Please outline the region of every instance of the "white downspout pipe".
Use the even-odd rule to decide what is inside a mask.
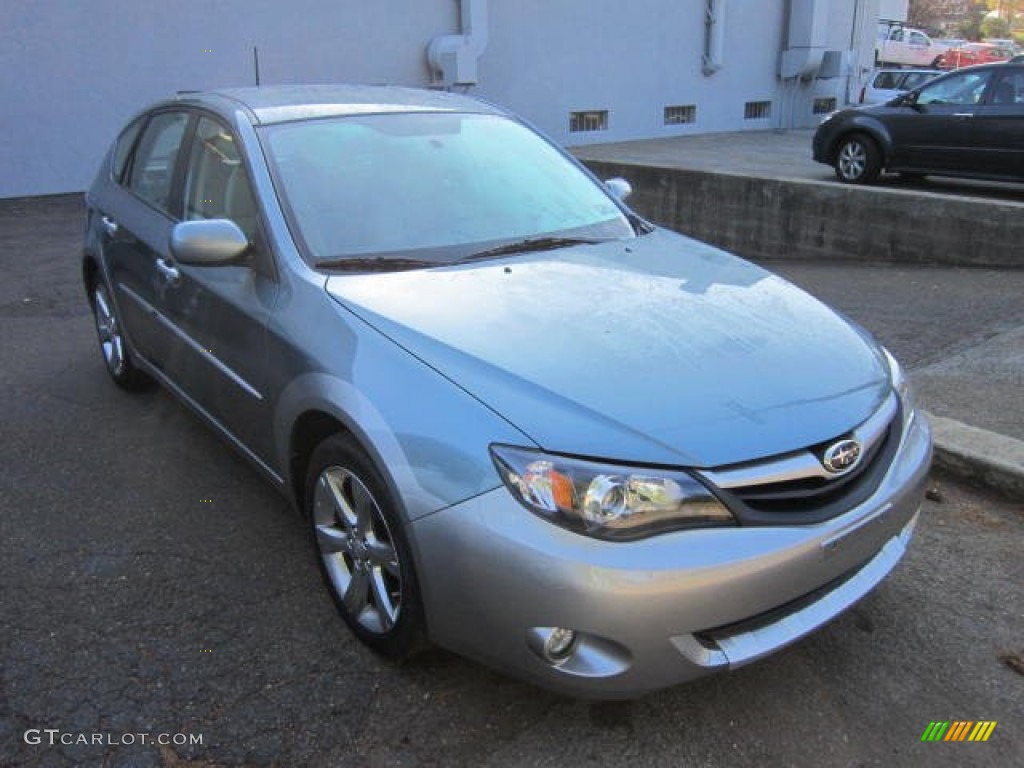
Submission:
[[[702,71],[705,76],[710,76],[723,67],[725,50],[725,12],[726,0],[706,0],[704,10],[704,23],[705,27],[704,42],[704,50],[702,58]]]
[[[484,51],[488,41],[488,7],[487,0],[460,0],[460,20],[461,34],[435,37],[428,45],[427,55],[432,75],[432,84],[436,87],[470,86],[478,83],[477,66],[478,60]]]

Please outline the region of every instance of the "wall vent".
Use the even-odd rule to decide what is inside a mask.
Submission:
[[[691,124],[696,122],[696,115],[697,109],[695,105],[678,105],[674,106],[666,106],[664,109],[664,125],[676,125]]]
[[[570,113],[569,129],[570,133],[592,132],[605,131],[608,129],[608,116],[609,114],[607,110],[590,110]]]
[[[837,107],[837,99],[834,97],[823,97],[819,98],[815,98],[813,105],[813,114],[818,115],[828,114],[835,111]]]
[[[771,101],[755,101],[745,103],[744,120],[768,119],[771,115]]]

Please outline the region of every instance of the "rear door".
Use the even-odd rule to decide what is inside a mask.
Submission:
[[[123,170],[118,170],[120,186],[111,197],[110,208],[99,212],[102,218],[101,245],[109,268],[112,285],[126,331],[136,352],[158,367],[163,367],[174,346],[174,337],[162,322],[157,308],[168,286],[165,255],[171,229],[175,222],[172,212],[179,182],[181,149],[189,129],[191,118],[187,111],[172,111],[154,113],[142,128],[132,156]]]
[[[972,144],[976,147],[977,171],[981,173],[1002,176],[1008,176],[1024,180],[1024,67],[1008,67],[996,68],[995,76],[983,102],[976,111],[972,124]]]

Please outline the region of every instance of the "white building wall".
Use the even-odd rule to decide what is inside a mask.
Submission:
[[[106,147],[129,116],[147,104],[185,89],[203,89],[254,84],[253,47],[259,48],[262,83],[353,81],[426,85],[429,77],[424,47],[432,37],[458,30],[458,5],[452,0],[177,0],[173,3],[145,0],[0,0],[0,178],[0,197],[78,191],[87,187]]]
[[[144,105],[178,91],[254,84],[253,46],[258,47],[262,84],[339,81],[425,85],[431,81],[425,49],[433,37],[459,32],[459,0],[179,0],[173,4],[135,0],[0,0],[0,98],[0,197],[78,191],[87,187],[103,151],[126,118]],[[511,108],[563,143],[575,144],[722,131],[792,127],[814,124],[813,99],[824,96],[843,104],[864,74],[856,59],[870,62],[879,0],[815,0],[829,15],[826,46],[845,53],[842,77],[784,83],[778,76],[788,0],[726,0],[723,67],[708,77],[702,73],[705,0],[489,0],[489,42],[479,61],[479,84],[470,91]],[[609,111],[608,130],[591,133],[569,133],[569,112],[596,109]],[[697,118],[693,124],[665,126],[663,109],[670,105],[695,105]],[[744,120],[744,104],[750,101],[772,102],[770,118]],[[854,18],[870,17],[866,41],[856,47]]]

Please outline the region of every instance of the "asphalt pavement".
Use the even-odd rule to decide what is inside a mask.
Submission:
[[[825,628],[777,655],[740,670],[629,702],[599,703],[562,699],[438,650],[399,667],[381,660],[352,639],[319,582],[310,536],[298,516],[251,468],[163,390],[133,396],[112,386],[102,365],[78,270],[83,209],[77,197],[0,202],[0,407],[3,411],[0,484],[0,766],[605,766],[999,766],[1016,764],[1024,752],[1024,560],[1024,508],[1020,503],[936,474],[906,559],[877,591]],[[779,263],[772,265],[868,326],[916,373],[972,352],[1020,322],[1021,272]],[[924,743],[920,736],[934,720],[996,721],[986,743]]]

